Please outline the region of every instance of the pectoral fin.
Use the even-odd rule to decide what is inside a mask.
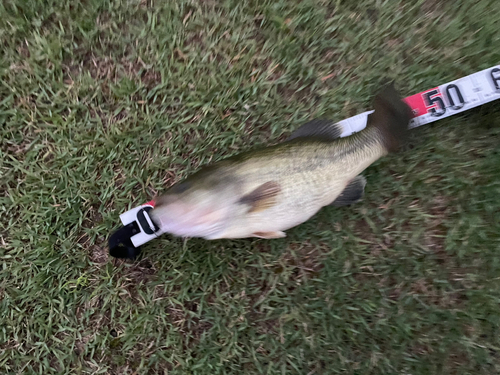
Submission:
[[[345,206],[355,203],[362,199],[364,193],[364,189],[366,185],[366,180],[363,176],[359,175],[349,182],[349,183],[338,197],[330,205],[338,207]]]
[[[249,212],[258,212],[269,208],[275,205],[277,201],[277,197],[281,191],[281,188],[278,182],[273,181],[269,181],[261,185],[240,199],[240,203],[246,204],[250,207]]]
[[[327,119],[315,119],[304,124],[294,131],[288,139],[289,140],[302,137],[313,137],[320,138],[326,140],[334,140],[340,137],[343,131],[343,127],[339,124]]]
[[[286,237],[286,234],[284,232],[280,231],[275,231],[277,232],[256,232],[251,235],[254,237],[266,239],[273,239],[282,238]]]

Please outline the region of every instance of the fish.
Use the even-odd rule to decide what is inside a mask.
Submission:
[[[273,145],[243,152],[205,166],[195,173],[175,184],[155,199],[155,206],[150,212],[150,217],[163,233],[182,238],[202,238],[208,240],[253,238],[274,239],[287,237],[285,231],[306,222],[325,206],[338,207],[349,206],[362,200],[367,182],[362,172],[380,158],[398,151],[408,138],[409,122],[412,117],[411,109],[400,97],[393,84],[388,84],[373,99],[373,112],[369,114],[365,128],[347,137],[341,137],[343,126],[328,119],[314,119],[302,125],[283,142]]]

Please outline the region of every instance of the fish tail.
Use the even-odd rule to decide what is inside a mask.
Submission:
[[[408,126],[412,116],[411,108],[403,101],[392,83],[383,88],[375,97],[373,103],[374,112],[368,116],[367,128],[377,128],[381,142],[388,152],[396,152],[402,144],[407,140],[409,130]]]

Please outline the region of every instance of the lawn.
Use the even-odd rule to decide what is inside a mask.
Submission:
[[[107,238],[119,225],[119,214],[147,201],[202,165],[259,145],[278,143],[304,122],[319,116],[340,120],[372,108],[369,103],[384,77],[392,78],[404,97],[500,63],[499,3],[495,0],[346,1],[184,0],[173,1],[19,0],[0,3],[0,374],[436,374],[496,374],[500,372],[500,115],[498,101],[413,130],[408,148],[375,162],[364,173],[368,181],[364,200],[351,207],[327,208],[280,240],[184,240],[166,235],[146,245],[137,261],[124,261],[108,257]]]

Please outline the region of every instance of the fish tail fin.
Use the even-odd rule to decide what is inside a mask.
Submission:
[[[375,97],[373,102],[374,112],[368,116],[367,128],[375,128],[379,131],[379,135],[382,143],[388,152],[394,152],[398,150],[401,145],[405,142],[408,136],[409,127],[409,122],[412,117],[412,112],[410,107],[403,101],[392,83],[385,86]]]

